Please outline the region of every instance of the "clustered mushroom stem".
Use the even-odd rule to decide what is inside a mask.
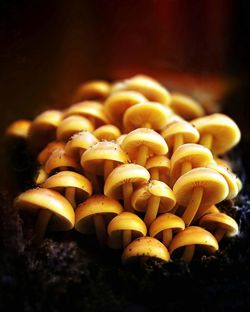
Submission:
[[[199,144],[204,145],[202,146],[206,147],[211,150],[213,142],[213,138],[212,134],[207,133],[207,134],[202,135],[200,140]]]
[[[181,171],[181,175],[185,174],[186,173],[191,170],[192,170],[192,166],[191,162],[185,162],[182,164]]]
[[[123,233],[123,247],[125,248],[132,240],[132,231],[130,230],[124,230]]]
[[[182,145],[183,145],[184,141],[183,139],[183,135],[181,134],[176,134],[174,137],[174,141],[173,152],[175,152],[178,147]]]
[[[139,148],[138,153],[136,159],[136,163],[144,167],[145,167],[146,162],[148,157],[148,147],[144,145],[141,145]]]
[[[151,176],[151,180],[159,180],[159,172],[158,168],[151,168],[150,170],[149,168],[150,176]]]
[[[108,176],[114,168],[114,162],[111,160],[105,160],[104,163],[104,180],[106,180]]]
[[[123,195],[124,207],[125,211],[128,211],[133,212],[133,209],[131,203],[131,196],[133,192],[133,187],[132,183],[128,182],[129,183],[124,183],[123,186]]]
[[[220,242],[221,240],[224,236],[226,232],[226,230],[222,228],[217,228],[213,235],[214,235],[215,239],[216,237],[217,242]]]
[[[74,187],[67,187],[65,190],[65,195],[66,199],[70,202],[74,210],[75,210],[76,206],[75,196],[76,190]]]
[[[160,203],[160,198],[156,196],[153,195],[149,198],[146,213],[144,219],[145,224],[148,226],[150,226],[150,225],[156,217],[157,215]]]
[[[101,246],[104,246],[106,242],[107,236],[106,229],[103,217],[102,215],[97,214],[92,218],[94,218],[94,222],[95,230],[97,237],[98,240]]]
[[[52,212],[46,209],[40,209],[38,213],[38,216],[36,221],[35,228],[34,230],[35,234],[34,238],[32,242],[34,246],[39,246],[42,241],[46,231],[47,227],[52,215]]]
[[[188,245],[190,246],[186,246],[183,253],[182,258],[186,263],[190,263],[193,257],[195,250],[195,245]]]
[[[101,194],[102,191],[101,190],[97,176],[89,172],[85,171],[84,173],[87,178],[91,181],[93,188],[95,194]]]
[[[142,124],[142,128],[146,128],[151,129],[152,128],[150,123],[148,122],[144,122],[146,123]]]
[[[164,229],[162,236],[163,234],[162,240],[163,244],[167,247],[168,247],[171,241],[173,236],[172,233],[172,229],[166,229],[165,231]]]
[[[204,190],[203,187],[195,187],[193,190],[193,192],[189,201],[189,203],[182,217],[183,220],[186,226],[188,226],[190,225],[200,206],[200,204],[202,200]]]
[[[91,123],[94,129],[96,128],[96,122],[95,117],[91,116],[88,116],[88,119]]]

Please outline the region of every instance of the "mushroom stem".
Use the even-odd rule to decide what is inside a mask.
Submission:
[[[214,234],[213,234],[217,241],[218,242],[220,242],[224,236],[226,232],[226,230],[222,228],[217,228]]]
[[[150,172],[151,180],[159,180],[159,172],[158,168],[152,168],[148,171]]]
[[[160,173],[159,176],[159,181],[161,181],[167,184],[168,186],[170,182],[169,180],[170,180],[168,176],[166,174],[162,173]]]
[[[124,183],[123,186],[123,195],[124,207],[125,211],[128,211],[133,212],[133,209],[131,203],[131,196],[133,192],[133,187],[132,183],[127,182],[129,183]]]
[[[183,135],[181,134],[176,134],[174,137],[174,141],[173,152],[175,152],[178,147],[182,145],[183,145],[184,141],[183,139]]]
[[[96,128],[96,121],[94,116],[88,116],[87,118],[91,123],[94,129]]]
[[[213,142],[213,138],[212,134],[207,133],[207,134],[202,135],[200,140],[199,144],[204,146],[211,150]]]
[[[67,187],[65,190],[65,197],[71,204],[74,210],[75,210],[76,206],[75,195],[76,195],[76,191],[74,187]]]
[[[185,162],[182,164],[181,171],[181,175],[185,174],[186,173],[191,170],[192,170],[192,166],[191,162]]]
[[[151,129],[152,128],[150,123],[148,122],[144,122],[146,123],[142,124],[142,128],[147,128]]]
[[[195,187],[193,190],[193,192],[189,201],[189,203],[182,217],[183,220],[186,226],[189,226],[197,212],[200,206],[200,204],[202,200],[204,190],[203,187]]]
[[[84,175],[91,181],[93,188],[94,193],[96,194],[100,194],[102,193],[99,183],[97,176],[89,172],[85,171],[84,170]]]
[[[195,249],[195,245],[188,245],[190,246],[186,246],[183,253],[182,258],[186,263],[190,263],[193,257]]]
[[[103,216],[99,214],[95,214],[93,218],[94,218],[94,222],[95,230],[98,240],[101,246],[103,246],[105,245],[107,236],[106,229],[104,221]]]
[[[124,248],[131,242],[132,238],[132,231],[130,230],[124,230],[123,233],[123,246]]]
[[[34,231],[35,231],[35,235],[32,243],[36,246],[41,244],[39,243],[41,243],[46,231],[47,227],[52,215],[52,212],[46,209],[40,209],[38,214],[38,218],[37,218]]]
[[[167,247],[168,247],[171,241],[173,236],[172,233],[172,229],[166,229],[165,231],[164,229],[162,236],[163,234],[162,243]]]
[[[66,166],[61,166],[60,169],[60,171],[67,171],[68,169],[68,167]]]
[[[141,145],[139,148],[136,159],[136,163],[144,167],[145,167],[146,162],[148,157],[148,147],[144,145]]]
[[[145,224],[148,226],[150,226],[150,225],[156,217],[157,215],[160,203],[160,197],[158,197],[153,195],[149,198],[148,203],[148,204],[146,212],[144,219]]]
[[[105,182],[108,176],[114,168],[114,162],[111,160],[105,160],[104,163],[104,178]]]

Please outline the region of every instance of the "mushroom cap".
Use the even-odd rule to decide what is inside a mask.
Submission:
[[[30,127],[31,127],[31,121],[23,119],[21,119],[15,121],[8,126],[5,132],[5,136],[9,138],[17,138],[26,140],[28,136]]]
[[[136,76],[118,83],[113,87],[113,91],[129,90],[133,91],[137,91],[145,96],[148,100],[152,101],[156,101],[163,104],[168,105],[170,104],[171,98],[170,94],[166,88],[165,88],[155,80],[151,78],[144,75],[136,75]]]
[[[240,131],[238,127],[234,121],[229,117],[223,114],[216,113],[208,116],[206,116],[192,120],[191,123],[195,126],[202,136],[206,134],[210,134],[213,136],[212,151],[217,154],[223,154],[228,151],[232,148],[239,142],[241,135]]]
[[[120,135],[116,140],[116,143],[120,145],[122,145],[123,140],[124,140],[127,135],[128,134],[124,134]]]
[[[75,223],[75,216],[74,211],[70,203],[60,194],[56,191],[42,188],[37,188],[28,190],[21,194],[15,199],[14,203],[14,207],[21,210],[26,211],[29,213],[38,213],[40,209],[46,209],[52,212],[53,214],[49,223],[48,228],[50,230],[60,231],[69,230],[73,228]]]
[[[95,233],[95,229],[94,225],[93,216],[97,214],[104,217],[105,224],[108,224],[110,221],[112,219],[123,211],[123,209],[120,203],[114,199],[107,197],[103,195],[94,195],[79,205],[75,211],[75,229],[80,232],[87,234],[91,234]]]
[[[224,229],[226,232],[225,236],[230,237],[237,235],[239,230],[238,229],[238,225],[236,221],[232,218],[224,213],[218,212],[216,213],[207,214],[203,216],[202,217],[199,222],[199,226],[206,228],[208,231],[212,231],[212,232],[218,228]]]
[[[46,173],[50,174],[53,171],[60,168],[61,167],[69,167],[75,170],[79,170],[80,169],[78,164],[76,160],[72,157],[68,155],[66,155],[65,151],[63,148],[59,148],[53,151],[48,159],[45,164],[45,169]]]
[[[66,118],[61,121],[57,129],[57,139],[63,141],[67,141],[70,137],[79,132],[85,130],[91,132],[94,130],[93,124],[86,118],[81,116],[77,116],[73,115]]]
[[[118,163],[119,164],[127,163],[129,159],[127,155],[121,148],[117,143],[113,142],[106,141],[102,141],[97,143],[91,147],[89,148],[82,154],[81,159],[81,164],[84,169],[89,172],[93,173],[97,175],[103,175],[104,169],[104,161],[107,160],[111,160]]]
[[[76,158],[80,156],[79,152],[83,152],[98,142],[98,139],[90,132],[85,130],[75,134],[71,137],[69,139],[65,146],[65,150],[66,154]]]
[[[208,168],[201,168],[203,167],[193,169],[183,175],[178,179],[174,185],[173,190],[176,196],[177,203],[185,207],[188,205],[190,198],[194,188],[199,187],[203,187],[203,191],[204,190],[200,206],[210,206],[220,202],[226,198],[229,192],[228,185],[226,181],[223,176],[216,171],[212,169]]]
[[[36,185],[40,185],[45,182],[45,181],[48,177],[48,175],[45,171],[43,167],[39,167],[41,168],[38,168],[34,178],[33,180],[35,184]]]
[[[220,212],[218,208],[214,205],[210,206],[204,206],[199,208],[196,215],[194,219],[194,221],[198,220],[198,219],[207,214],[217,213]]]
[[[131,202],[132,206],[135,210],[144,212],[147,208],[147,205],[148,201],[151,196],[155,196],[160,198],[160,203],[158,212],[160,213],[164,213],[169,211],[175,206],[176,202],[175,194],[173,192],[169,186],[163,182],[156,180],[152,180],[148,183],[146,183],[136,189],[133,193],[131,197]]]
[[[221,158],[217,158],[217,157],[214,159],[217,164],[224,167],[229,170],[233,170],[232,169],[230,162],[228,160]]]
[[[64,116],[65,117],[69,116],[74,115],[82,116],[86,118],[93,118],[95,119],[96,127],[98,127],[104,124],[109,124],[109,121],[104,110],[104,106],[98,102],[92,101],[82,101],[84,102],[77,103],[71,106],[65,111]]]
[[[95,130],[93,133],[96,138],[101,141],[101,140],[105,140],[110,141],[115,140],[122,135],[121,134],[120,129],[115,126],[110,124],[108,125],[104,125],[96,129]]]
[[[135,164],[125,164],[117,167],[110,173],[105,182],[104,189],[104,194],[109,197],[117,199],[122,199],[123,197],[122,192],[122,188],[123,184],[128,183],[144,183],[150,180],[150,175],[148,171],[143,167],[139,165]]]
[[[151,157],[147,160],[145,168],[149,170],[153,168],[157,168],[159,171],[160,172],[164,173],[165,175],[169,175],[170,169],[170,159],[163,155],[158,155],[156,156]]]
[[[125,132],[129,132],[139,127],[142,127],[145,123],[149,123],[152,129],[157,130],[161,130],[167,125],[169,117],[174,113],[169,108],[159,103],[155,102],[142,102],[144,103],[139,103],[132,106],[125,111],[123,118],[123,123]]]
[[[156,258],[161,260],[168,261],[170,260],[170,256],[168,250],[161,242],[156,239],[152,237],[145,236],[143,237],[138,238],[129,244],[124,250],[122,256],[122,263],[124,264],[135,260],[140,257],[149,257]]]
[[[150,154],[155,155],[163,155],[167,154],[168,150],[168,146],[167,144],[161,135],[155,131],[151,129],[143,128],[139,128],[137,129],[132,131],[128,134],[126,136],[122,142],[121,146],[124,151],[128,154],[131,160],[135,160],[138,153],[138,148],[143,145],[148,147],[149,151],[149,156]]]
[[[176,135],[179,134],[183,136],[183,139],[184,143],[194,143],[198,142],[200,135],[197,129],[190,124],[189,122],[184,121],[180,121],[171,124],[165,129],[161,132],[161,134],[166,141],[169,147],[173,147],[174,145],[174,140]]]
[[[156,218],[151,224],[149,229],[149,233],[151,237],[155,237],[158,238],[162,231],[169,229],[180,231],[185,229],[185,224],[183,220],[179,217],[171,213],[164,213]]]
[[[86,100],[105,100],[105,99],[110,93],[110,91],[111,87],[109,83],[103,80],[94,80],[81,84],[75,93],[74,97],[73,98],[75,102]]]
[[[78,200],[83,200],[88,197],[92,195],[92,185],[90,181],[85,177],[83,175],[70,171],[62,171],[50,177],[43,183],[43,187],[49,189],[53,189],[61,193],[64,189],[68,187],[72,187],[76,189],[76,196],[80,199]]]
[[[173,154],[170,162],[171,166],[170,170],[170,174],[174,182],[181,176],[182,167],[183,163],[189,162],[192,166],[192,168],[204,167],[209,163],[213,162],[213,156],[210,150],[203,146],[198,144],[188,143],[180,146],[179,146]]]
[[[38,154],[37,160],[41,165],[45,164],[48,159],[53,152],[55,150],[59,148],[59,149],[63,149],[65,145],[65,143],[64,142],[54,141],[50,143]]]
[[[147,100],[141,93],[134,91],[118,91],[113,93],[108,97],[104,103],[104,107],[107,115],[110,119],[112,123],[120,127],[122,126],[123,115],[128,108],[136,104],[141,102],[145,102]]]
[[[214,236],[211,233],[200,227],[194,226],[190,226],[185,229],[176,234],[176,235],[171,242],[169,248],[170,256],[177,249],[183,247],[191,245],[199,245],[206,248],[207,249],[212,253],[216,252],[219,248],[218,243]]]

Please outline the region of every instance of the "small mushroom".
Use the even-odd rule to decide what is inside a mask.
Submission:
[[[173,256],[173,253],[178,249],[184,247],[184,252],[181,258],[185,261],[185,262],[190,263],[193,257],[195,250],[195,245],[201,246],[211,253],[215,253],[219,248],[217,241],[213,235],[209,232],[202,228],[195,226],[191,226],[178,233],[177,234],[173,239],[170,244],[169,249],[170,255]]]
[[[232,218],[224,213],[218,212],[219,213],[214,213],[203,215],[199,222],[199,226],[203,227],[207,230],[212,233],[219,243],[224,236],[230,237],[234,236],[238,234],[238,225],[236,221]]]
[[[110,124],[108,125],[104,125],[96,129],[93,133],[96,138],[101,141],[104,140],[111,141],[115,141],[119,136],[120,138],[121,134],[120,129],[115,126]]]
[[[173,238],[173,232],[176,233],[180,231],[185,229],[185,225],[183,220],[179,217],[171,213],[164,213],[156,218],[151,224],[149,230],[149,232],[150,236],[155,238],[162,242],[167,248]]]
[[[45,181],[48,177],[48,175],[43,167],[41,165],[40,169],[39,167],[35,175],[34,180],[35,185],[40,185],[45,182]]]
[[[109,247],[116,249],[124,248],[135,239],[142,236],[146,236],[147,228],[144,222],[138,216],[133,213],[129,212],[122,212],[122,213],[113,218],[110,222],[108,226],[109,243]]]
[[[64,194],[65,198],[69,201],[74,209],[76,208],[76,205],[83,201],[92,195],[92,186],[90,182],[87,178],[80,174],[70,171],[62,171],[50,177],[43,183],[43,187],[49,189],[54,189],[60,193]]]
[[[102,246],[106,244],[107,240],[107,225],[116,215],[120,214],[123,210],[121,204],[117,201],[111,198],[109,198],[103,195],[94,195],[88,199],[78,206],[75,212],[75,229],[80,232],[84,234],[93,234],[95,233],[97,237],[99,242]]]
[[[5,137],[9,139],[17,139],[26,141],[28,137],[29,132],[31,125],[31,121],[23,119],[21,119],[15,121],[8,126],[5,132]]]
[[[131,202],[132,206],[136,211],[140,211],[145,212],[144,222],[148,227],[155,219],[158,213],[164,213],[169,211],[175,206],[176,202],[175,196],[172,190],[164,183],[160,181],[155,180],[151,180],[150,182],[144,184],[136,189],[133,193],[131,197]]]
[[[160,134],[155,131],[151,129],[143,128],[139,128],[128,133],[122,142],[121,146],[123,150],[127,153],[132,161],[144,167],[149,156],[158,155],[163,155],[167,154],[168,150],[167,144]]]
[[[223,176],[216,171],[212,169],[208,168],[195,168],[186,173],[179,178],[174,185],[173,190],[177,200],[178,204],[186,207],[182,218],[187,226],[189,226],[194,218],[200,206],[210,206],[220,202],[225,199],[228,195],[229,190],[228,185],[226,181]]]
[[[133,192],[133,184],[141,184],[146,182],[150,179],[150,175],[148,171],[143,167],[139,165],[135,164],[124,164],[114,169],[107,178],[105,182],[104,189],[104,194],[109,197],[114,198],[119,200],[123,199],[124,205],[125,210],[129,211],[133,211],[131,204],[131,196]]]
[[[207,214],[218,213],[220,212],[218,208],[214,205],[210,206],[204,206],[199,208],[195,217],[193,221],[195,222],[201,218],[203,216]]]
[[[44,165],[53,152],[54,150],[59,149],[63,149],[65,145],[65,143],[64,142],[54,141],[50,143],[38,154],[37,161],[42,165]]]
[[[125,264],[139,259],[143,261],[147,260],[149,258],[156,258],[167,262],[170,260],[170,256],[168,250],[161,242],[156,239],[151,237],[145,236],[146,237],[142,237],[138,238],[129,244],[124,250],[122,256],[122,263]]]
[[[159,180],[168,184],[169,180],[170,170],[170,161],[167,157],[163,155],[158,155],[160,156],[155,156],[148,158],[147,162],[146,163],[145,168],[150,172],[151,180]]]
[[[218,113],[192,120],[191,122],[197,129],[200,133],[200,144],[210,149],[214,153],[218,155],[224,154],[232,148],[239,142],[241,135],[240,131],[238,127],[234,121],[229,117],[223,114],[218,114]]]
[[[74,211],[70,203],[60,194],[56,191],[42,188],[37,188],[35,189],[31,189],[21,194],[15,199],[14,204],[14,208],[33,214],[37,214],[35,229],[35,235],[33,241],[34,245],[40,244],[44,236],[47,229],[52,231],[66,231],[71,229],[74,227],[75,219]]]
[[[103,80],[92,80],[94,81],[89,81],[80,85],[76,91],[73,97],[73,102],[78,102],[86,100],[98,100],[102,101],[106,99],[109,96],[111,87],[109,83]]]

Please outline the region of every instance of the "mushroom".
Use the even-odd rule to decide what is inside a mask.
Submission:
[[[104,189],[104,193],[106,196],[120,200],[123,199],[124,203],[124,209],[128,211],[132,211],[131,200],[131,196],[133,192],[133,185],[134,183],[138,184],[147,182],[150,178],[149,172],[143,167],[139,165],[135,164],[124,164],[114,169],[107,178],[105,182]]]
[[[210,206],[206,206],[202,207],[199,208],[193,221],[195,222],[203,216],[207,214],[217,213],[220,212],[218,208],[214,205]]]
[[[87,178],[80,174],[70,171],[62,171],[50,177],[43,183],[43,187],[49,189],[53,189],[63,194],[64,194],[65,198],[69,201],[74,209],[76,208],[76,205],[83,201],[92,195],[92,186],[90,182]]]
[[[228,195],[229,190],[228,185],[226,181],[223,176],[216,171],[212,169],[208,168],[195,168],[186,173],[179,178],[174,185],[173,190],[177,200],[178,204],[186,207],[182,218],[187,226],[189,226],[198,211],[199,207],[204,206],[210,206],[214,204],[218,203],[225,199]]]
[[[138,216],[133,213],[129,212],[122,212],[111,220],[109,224],[107,229],[109,237],[109,247],[116,249],[124,248],[135,239],[142,236],[146,236],[147,228],[144,222]]]
[[[8,126],[5,132],[5,136],[9,139],[20,139],[26,141],[28,137],[29,132],[31,125],[31,121],[23,119],[21,119],[15,121]]]
[[[145,212],[144,222],[148,227],[155,219],[158,213],[164,213],[169,211],[175,206],[176,202],[175,196],[172,190],[163,182],[155,180],[152,180],[144,184],[136,189],[133,193],[131,197],[131,202],[132,206],[136,211],[140,211]]]
[[[86,100],[98,100],[102,101],[106,99],[109,96],[111,87],[109,83],[103,80],[94,80],[82,84],[79,86],[73,97],[73,102],[76,102]]]
[[[117,138],[121,136],[121,134],[120,129],[115,126],[110,124],[108,125],[104,125],[96,129],[93,133],[96,138],[101,141],[102,140],[112,141],[113,140],[115,141]]]
[[[40,185],[45,182],[45,181],[48,177],[48,175],[43,167],[41,165],[40,169],[39,167],[35,175],[34,180],[35,185]]]
[[[207,214],[203,216],[202,217],[199,222],[199,226],[203,227],[213,234],[217,241],[220,242],[223,237],[225,236],[230,237],[234,236],[238,234],[238,225],[236,221],[232,218],[224,213],[218,212],[217,213],[213,213]]]
[[[171,147],[172,152],[175,152],[177,148],[185,143],[194,143],[198,142],[199,138],[199,133],[196,128],[192,126],[189,122],[184,121],[180,121],[171,124],[165,129],[161,132],[161,134],[166,141],[169,147],[170,149]]]
[[[149,257],[154,258],[156,258],[167,262],[170,260],[170,256],[168,250],[161,242],[154,238],[146,236],[138,238],[129,244],[124,250],[122,256],[122,263],[125,264],[136,260],[139,259],[143,261],[147,260]]]
[[[184,254],[183,252],[182,258],[185,262],[190,263],[193,257],[195,250],[195,245],[198,245],[206,249],[211,253],[215,253],[219,248],[217,241],[213,235],[209,232],[202,228],[195,226],[191,226],[178,233],[177,234],[170,243],[169,250],[171,256],[173,255],[174,251],[182,247],[186,247],[184,249]]]
[[[159,180],[168,184],[169,180],[170,170],[170,161],[166,156],[161,155],[157,156],[149,157],[146,163],[145,168],[150,172],[151,180]]]
[[[217,114],[213,114],[208,116],[201,117],[193,120],[191,122],[197,129],[200,133],[200,144],[210,149],[214,153],[218,155],[224,154],[232,148],[239,142],[241,135],[240,131],[238,127],[234,121],[229,117],[223,114]]]
[[[74,227],[75,219],[74,211],[70,203],[60,194],[56,191],[42,188],[38,188],[34,189],[31,189],[22,193],[15,199],[14,204],[14,208],[18,209],[21,211],[25,211],[29,213],[38,214],[36,221],[35,230],[34,229],[35,235],[33,241],[34,245],[40,244],[45,234],[46,230],[61,231],[66,231],[71,229]]]
[[[185,225],[183,220],[179,217],[171,213],[164,213],[156,218],[151,224],[149,230],[149,232],[150,236],[155,238],[162,242],[166,247],[168,247],[173,237],[173,232],[177,233],[178,232],[185,229]]]
[[[139,127],[144,128],[150,128],[156,130],[156,131],[161,130],[167,125],[169,117],[174,113],[168,107],[164,106],[159,103],[155,102],[145,102],[139,103],[134,105],[127,109],[123,117],[123,122],[124,132],[127,133]]]
[[[178,115],[179,115],[186,120],[191,120],[195,118],[201,117],[205,115],[205,112],[202,106],[192,98],[184,94],[176,93],[172,93],[171,96],[170,108]]]
[[[167,154],[168,150],[167,144],[161,135],[155,131],[151,129],[143,128],[139,128],[128,133],[122,142],[121,146],[123,150],[127,153],[132,161],[144,167],[149,156],[158,155],[163,155]]]
[[[83,131],[83,130],[91,132],[95,129],[94,128],[91,121],[90,122],[87,118],[80,116],[69,116],[62,120],[59,125],[57,129],[57,139],[63,141],[67,141],[70,137],[79,132]]]
[[[127,163],[129,159],[128,159],[127,155],[121,148],[117,143],[113,142],[106,141],[102,141],[97,143],[91,147],[84,152],[81,157],[81,164],[85,171],[99,175],[104,175],[104,181],[116,165]]]
[[[75,229],[80,232],[84,234],[93,234],[95,233],[97,237],[99,242],[102,246],[106,244],[107,240],[107,230],[106,228],[108,223],[117,215],[121,213],[123,209],[120,203],[114,199],[107,197],[103,195],[94,195],[82,203],[78,206],[75,212]]]
[[[116,140],[116,143],[120,145],[121,146],[123,141],[127,135],[128,134],[124,134],[120,135]]]
[[[65,145],[65,143],[64,142],[54,141],[50,143],[38,154],[37,161],[42,165],[44,165],[50,156],[53,152],[54,150],[59,149],[63,149]]]
[[[122,124],[123,116],[126,110],[130,107],[136,104],[141,102],[145,102],[147,100],[141,93],[134,91],[118,91],[113,93],[108,97],[104,103],[104,108],[108,117],[109,117],[113,124],[117,126],[121,129],[122,128]]]

